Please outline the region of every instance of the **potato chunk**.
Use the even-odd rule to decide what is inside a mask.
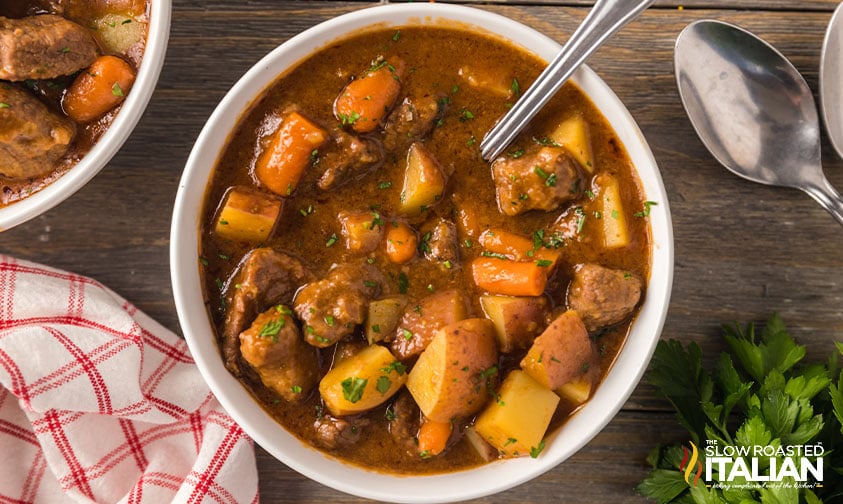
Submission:
[[[447,181],[447,177],[442,167],[432,154],[421,143],[413,143],[408,150],[404,180],[400,200],[399,210],[402,214],[410,216],[418,216],[442,199]]]
[[[416,303],[409,303],[406,307],[400,323],[395,332],[391,345],[391,350],[400,360],[408,360],[420,354],[433,339],[437,331],[443,327],[468,317],[467,301],[465,295],[460,290],[445,290],[434,293],[422,299]]]
[[[547,300],[544,296],[534,297],[518,297],[495,295],[485,295],[480,297],[480,303],[486,315],[494,324],[499,346],[501,352],[508,353],[518,349],[524,349],[530,346],[534,338],[544,330],[548,313]]]
[[[214,232],[221,238],[237,242],[260,243],[266,241],[272,233],[282,209],[282,199],[273,196],[240,188],[232,188],[225,195],[214,225]]]
[[[446,326],[439,330],[424,352],[420,355],[407,380],[407,387],[425,417],[438,422],[448,422],[455,418],[465,417],[474,414],[482,408],[488,397],[485,375],[497,364],[497,352],[492,324],[486,319],[475,318],[463,320]]]
[[[499,450],[503,456],[512,457],[524,456],[539,451],[542,441],[560,399],[555,393],[541,385],[524,372],[519,370],[513,370],[506,378],[500,388],[497,400],[489,405],[478,417],[474,426],[476,430],[486,441]]]
[[[522,369],[539,383],[550,389],[555,389],[577,377],[587,370],[591,360],[592,352],[591,341],[583,321],[576,312],[568,310],[559,316],[537,337],[521,362]]]
[[[385,402],[403,386],[407,379],[404,368],[385,347],[378,345],[371,345],[341,361],[320,380],[319,389],[325,404],[333,415],[340,416],[359,413],[377,406]]]
[[[339,212],[338,216],[341,226],[343,236],[347,251],[367,253],[376,249],[380,244],[383,234],[383,227],[384,221],[378,212],[371,211],[355,212],[351,212],[343,210]]]
[[[604,247],[610,249],[628,246],[630,240],[628,218],[621,199],[619,183],[616,178],[608,174],[600,174],[595,179],[596,193],[598,197],[596,201],[601,222]]]
[[[406,296],[400,295],[396,295],[377,300],[370,301],[368,308],[368,313],[366,323],[365,332],[367,339],[370,344],[377,342],[383,341],[392,336],[400,321],[407,302]]]
[[[587,173],[592,174],[595,169],[593,152],[589,125],[581,115],[575,115],[565,120],[559,124],[549,136],[549,138],[567,150],[580,164]]]

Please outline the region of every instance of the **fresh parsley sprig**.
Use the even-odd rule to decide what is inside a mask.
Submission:
[[[702,349],[694,342],[685,347],[677,340],[661,341],[657,347],[647,377],[649,381],[674,407],[679,422],[688,432],[694,448],[698,448],[699,466],[689,468],[689,450],[682,445],[656,447],[647,459],[653,470],[636,488],[639,493],[660,503],[694,503],[741,504],[754,502],[767,503],[829,503],[843,501],[843,372],[838,364],[839,355],[843,355],[843,343],[835,343],[836,350],[824,364],[804,364],[805,347],[798,344],[788,332],[780,316],[774,313],[758,333],[753,324],[725,326],[723,335],[729,350],[717,358],[711,371],[703,369]],[[777,453],[759,462],[761,474],[768,475],[777,467],[782,468],[786,458],[781,451],[808,445],[822,447],[824,481],[818,485],[800,485],[792,478],[773,484],[774,478],[759,484],[753,479],[741,476],[725,485],[712,484],[727,480],[727,475],[716,472],[722,469],[732,477],[731,466],[713,464],[715,482],[699,481],[706,463],[706,446],[715,446],[752,449],[760,446]]]

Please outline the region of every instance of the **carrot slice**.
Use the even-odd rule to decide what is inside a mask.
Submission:
[[[388,61],[384,60],[374,65],[367,72],[363,77],[353,80],[346,86],[336,99],[334,103],[334,112],[337,119],[359,133],[371,132],[376,129],[399,95],[401,88],[401,78],[403,77],[405,65],[403,61],[396,59]]]
[[[313,158],[313,152],[323,145],[328,137],[325,131],[301,114],[295,111],[287,114],[283,117],[281,125],[271,138],[267,147],[260,155],[255,165],[254,172],[259,181],[274,193],[284,196],[292,194],[305,170]]]
[[[407,224],[397,220],[394,224],[388,224],[385,236],[385,247],[387,256],[394,264],[402,264],[407,262],[415,256],[418,243],[418,238],[412,228]]]
[[[491,229],[484,232],[480,237],[480,242],[483,247],[490,252],[502,255],[517,261],[536,261],[544,267],[552,268],[556,263],[561,255],[559,251],[541,246],[536,247],[532,240],[524,236],[501,229]]]
[[[542,294],[546,285],[549,268],[541,266],[535,261],[515,261],[493,257],[477,257],[471,264],[472,274],[475,284],[480,288],[492,293],[516,296],[537,296]]]
[[[124,100],[135,80],[135,73],[132,67],[124,60],[115,56],[105,55],[96,59],[87,70],[80,73],[68,89],[62,100],[62,106],[66,114],[75,121],[81,123],[86,123],[98,118],[114,108]]]
[[[445,448],[452,431],[452,426],[450,422],[439,422],[430,420],[425,418],[419,429],[418,436],[418,445],[419,453],[423,456],[434,456],[440,454]]]

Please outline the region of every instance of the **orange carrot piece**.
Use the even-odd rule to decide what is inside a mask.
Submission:
[[[389,62],[383,61],[370,70],[362,77],[351,81],[343,90],[336,99],[334,103],[334,112],[337,119],[359,133],[371,132],[376,129],[399,95],[405,66],[403,61],[395,59]]]
[[[556,263],[561,255],[558,250],[550,249],[540,246],[536,248],[532,240],[524,236],[501,229],[491,229],[484,232],[480,237],[480,243],[487,250],[494,253],[503,255],[518,261],[537,261],[545,267],[552,268]]]
[[[440,454],[445,448],[452,431],[452,426],[450,422],[439,422],[430,420],[425,418],[420,426],[418,434],[418,445],[419,453],[425,456],[434,456]]]
[[[475,283],[479,288],[493,293],[516,296],[537,296],[542,294],[546,285],[549,268],[540,266],[536,261],[515,261],[493,257],[479,257],[471,262],[472,275]]]
[[[283,117],[281,125],[272,137],[267,147],[260,155],[255,165],[254,172],[259,181],[274,193],[284,196],[292,194],[305,170],[313,158],[313,152],[323,145],[328,137],[327,132],[299,113],[294,111],[287,114]]]
[[[132,67],[124,60],[115,56],[105,55],[97,58],[88,69],[80,73],[68,89],[62,100],[62,106],[67,116],[79,123],[86,123],[94,120],[111,110],[123,101],[133,85],[136,75]]]
[[[394,264],[403,264],[409,261],[415,256],[418,243],[417,235],[409,225],[400,221],[398,221],[393,224],[388,224],[385,236],[385,247],[387,256]]]

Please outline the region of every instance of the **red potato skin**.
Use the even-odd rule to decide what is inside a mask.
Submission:
[[[584,368],[590,364],[592,356],[592,343],[582,320],[576,312],[568,310],[560,315],[537,337],[521,362],[521,368],[539,383],[551,389],[555,389],[577,377],[585,372]]]

